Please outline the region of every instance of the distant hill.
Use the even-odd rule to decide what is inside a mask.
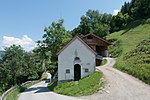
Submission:
[[[113,33],[108,36],[107,35],[107,40],[111,42],[112,44],[109,48],[109,52],[112,56],[117,58],[117,63],[115,66],[115,67],[136,77],[148,84],[150,84],[150,19],[146,19],[148,20],[138,20],[133,22],[129,25],[128,25],[126,29],[116,32]]]

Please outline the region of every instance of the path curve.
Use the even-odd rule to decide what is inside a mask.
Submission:
[[[82,99],[93,100],[150,100],[150,86],[131,76],[116,69],[112,68],[112,67],[115,63],[115,59],[111,58],[106,58],[108,63],[102,66],[98,67],[98,69],[102,71],[104,75],[104,77],[107,83],[106,84],[105,88],[97,93],[89,96],[81,97]]]
[[[79,100],[79,98],[72,97],[68,96],[61,95],[50,91],[49,90],[47,87],[48,83],[44,81],[41,82],[36,84],[32,86],[24,92],[20,94],[19,99],[17,100]],[[48,75],[50,77],[51,77],[49,73]]]

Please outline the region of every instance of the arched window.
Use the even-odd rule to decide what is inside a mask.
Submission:
[[[78,61],[81,59],[79,57],[74,57],[76,58],[73,60]]]

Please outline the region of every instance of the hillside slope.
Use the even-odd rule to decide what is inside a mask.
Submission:
[[[148,84],[150,84],[150,19],[146,19],[148,20],[140,20],[133,22],[125,29],[111,34],[106,37],[112,44],[109,48],[109,52],[112,56],[117,58],[117,62],[115,66],[116,68],[134,76],[138,78]]]

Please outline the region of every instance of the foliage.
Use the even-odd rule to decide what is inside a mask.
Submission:
[[[32,52],[25,52],[22,48],[21,46],[20,46],[13,45],[5,49],[5,51],[0,62],[0,75],[1,73],[0,80],[1,78],[0,83],[0,87],[1,87],[0,91],[2,92],[5,91],[12,86],[16,85],[17,83],[18,85],[26,81],[31,80],[37,79],[40,78],[41,74],[39,66],[37,66],[35,56]]]
[[[148,0],[132,0],[132,1],[127,3],[125,2],[126,3],[122,6],[121,11],[123,14],[128,13],[130,17],[131,16],[133,19],[137,20],[136,19],[146,18],[150,17],[150,1]]]
[[[86,77],[80,80],[78,81],[80,82],[75,82],[73,81],[58,85],[59,86],[56,86],[56,82],[52,83],[51,83],[48,85],[49,89],[54,91],[55,92],[62,94],[71,96],[75,96],[88,95],[98,91],[102,85],[102,81],[99,80],[102,78],[102,73],[100,72],[96,72],[94,73],[93,74]]]
[[[131,2],[125,2],[124,5],[123,4],[121,10],[116,16],[112,16],[114,17],[112,18],[110,26],[111,26],[110,32],[118,31],[119,30],[126,26],[131,22],[137,20],[146,19],[150,17],[150,0],[131,0]]]
[[[56,53],[63,45],[64,47],[64,44],[70,40],[71,36],[66,30],[64,26],[63,25],[64,20],[63,19],[59,19],[61,20],[58,20],[58,22],[52,22],[51,26],[45,27],[44,32],[46,33],[43,36],[43,40],[36,42],[38,43],[38,47],[35,49],[35,53],[41,58],[41,61],[40,61],[43,67],[49,70],[52,75],[54,75],[54,74],[57,69],[57,64]]]
[[[55,55],[58,49],[59,49],[70,39],[71,35],[68,33],[63,25],[63,20],[59,20],[57,23],[55,22],[52,23],[51,26],[45,28],[44,31],[46,32],[43,36],[43,40],[39,41],[38,42],[38,47],[33,50],[33,52],[25,52],[22,48],[21,46],[17,46],[13,45],[11,47],[7,48],[6,49],[0,60],[0,75],[1,73],[0,80],[0,92],[2,92],[6,90],[12,86],[17,85],[15,84],[20,84],[26,81],[30,80],[39,79],[43,72],[43,71],[50,70],[50,73],[54,74],[57,69],[57,60],[55,57]]]
[[[111,21],[110,26],[111,27],[110,32],[118,31],[119,30],[129,24],[132,20],[132,18],[126,13],[127,14],[123,14],[120,12],[115,16],[113,16]]]
[[[84,35],[90,33],[96,34],[98,36],[103,37],[107,35],[108,34],[109,34],[110,27],[109,25],[111,21],[112,15],[110,14],[105,14],[107,13],[101,14],[100,14],[98,10],[89,10],[86,12],[86,15],[81,16],[80,20],[81,18],[80,25],[76,28],[71,31],[71,32],[73,36],[77,34],[81,34]]]
[[[43,43],[40,43],[40,45],[38,47],[33,50],[33,51],[36,55],[36,61],[38,62],[39,66],[42,66],[42,70],[44,70],[46,72],[47,69],[51,62],[50,58],[51,60],[51,55],[52,55],[50,50],[47,49]]]
[[[105,14],[107,13],[101,14],[100,14],[98,10],[89,10],[85,13],[87,14],[80,17],[81,20],[79,26],[75,28],[71,31],[71,33],[73,36],[77,34],[81,34],[84,35],[89,33],[93,33],[97,35],[97,36],[104,37],[110,33],[121,30],[122,29],[133,21],[144,19],[146,19],[150,17],[150,0],[131,0],[131,2],[125,2],[120,11],[117,15],[112,16],[111,14]]]
[[[107,37],[108,40],[112,41],[112,43],[113,45],[109,48],[112,53],[113,54],[117,55],[119,53],[115,53],[118,51],[117,48],[122,48],[122,53],[117,56],[117,62],[115,66],[117,68],[121,70],[138,78],[144,82],[148,84],[150,84],[150,64],[150,32],[149,27],[150,29],[149,19],[148,19],[144,21],[143,20],[135,21],[128,26],[126,30],[122,30],[118,32],[116,32],[108,36]],[[114,45],[119,39],[122,42],[118,45]],[[114,49],[115,47],[116,49]]]
[[[48,84],[48,86],[49,90],[54,91],[54,89],[57,85],[57,81],[55,81]]]
[[[109,55],[110,53],[112,57],[117,57],[121,55],[122,53],[121,40],[115,40],[117,41],[113,41],[112,45],[109,46]]]
[[[71,35],[68,33],[63,25],[64,20],[63,19],[59,19],[61,20],[58,20],[58,22],[52,22],[51,26],[47,27],[46,26],[44,30],[45,34],[43,36],[43,40],[42,42],[48,50],[50,50],[53,55],[55,54],[57,50],[61,48],[67,41],[68,43],[69,38],[70,40]]]
[[[105,65],[107,62],[107,61],[108,60],[104,59],[103,58],[102,63],[101,65]]]

